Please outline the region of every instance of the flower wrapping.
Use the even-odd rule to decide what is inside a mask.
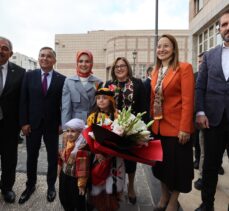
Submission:
[[[82,133],[90,148],[92,152],[97,153],[105,153],[113,156],[120,157],[125,159],[134,161],[139,162],[153,166],[154,166],[156,160],[157,161],[162,161],[163,154],[162,152],[162,148],[160,140],[150,140],[147,145],[141,145],[137,146],[137,145],[130,147],[126,148],[124,143],[124,146],[122,145],[124,136],[122,137],[114,133],[113,132],[98,125],[93,124],[93,125],[84,130]],[[95,138],[96,139],[93,138],[88,134],[93,131]]]

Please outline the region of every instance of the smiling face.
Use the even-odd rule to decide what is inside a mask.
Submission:
[[[110,111],[109,110],[110,104],[110,100],[108,96],[106,95],[97,95],[96,97],[96,101],[97,105],[101,111],[106,112]]]
[[[76,141],[80,134],[80,131],[70,128],[68,128],[66,132],[67,134],[67,138],[68,140],[73,142]]]
[[[117,61],[114,67],[114,73],[117,79],[117,80],[121,81],[125,81],[127,80],[129,76],[128,73],[128,67],[126,63],[121,59]]]
[[[83,73],[87,73],[91,71],[92,63],[92,62],[87,54],[82,54],[79,58],[77,64],[77,66],[80,72]]]
[[[39,64],[42,70],[46,72],[48,72],[52,70],[53,70],[53,66],[55,65],[56,61],[55,55],[54,54],[52,50],[50,49],[42,49],[39,54],[39,59],[38,57]]]
[[[9,59],[12,55],[13,53],[11,48],[7,40],[1,39],[0,40],[0,65],[4,65]]]
[[[158,59],[162,61],[163,66],[168,66],[169,62],[172,58],[174,49],[173,46],[172,42],[166,37],[162,37],[158,42],[157,49],[156,51]]]
[[[226,42],[225,45],[229,46],[229,13],[227,13],[223,15],[220,19],[220,25],[219,30],[223,40]]]

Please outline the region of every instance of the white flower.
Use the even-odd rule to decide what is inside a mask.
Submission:
[[[122,126],[115,124],[114,126],[113,124],[112,132],[116,133],[117,135],[122,136],[124,132],[124,130]]]

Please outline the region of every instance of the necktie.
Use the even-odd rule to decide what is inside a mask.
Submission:
[[[42,92],[44,96],[46,95],[48,87],[47,78],[49,74],[50,73],[45,73],[43,74],[42,87]]]
[[[1,65],[0,67],[0,96],[1,96],[3,89],[3,75],[2,71],[3,67]],[[3,114],[1,106],[0,107],[0,120],[4,119],[3,118]]]

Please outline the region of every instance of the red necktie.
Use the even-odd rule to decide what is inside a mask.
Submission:
[[[43,74],[42,87],[42,92],[44,96],[46,95],[48,87],[47,78],[47,77],[49,74],[50,73],[45,73]]]

